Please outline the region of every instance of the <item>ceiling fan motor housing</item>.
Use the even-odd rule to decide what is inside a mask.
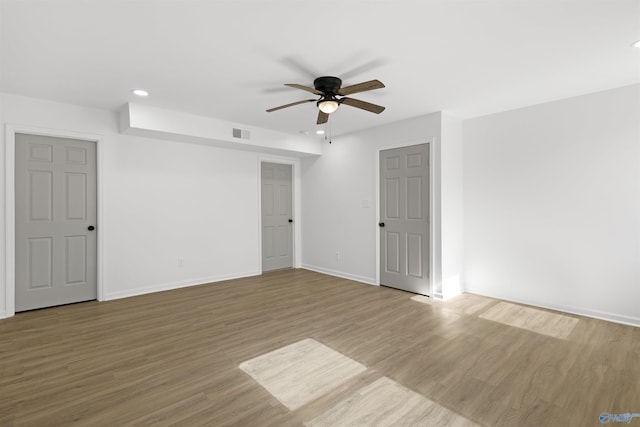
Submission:
[[[324,77],[319,77],[314,80],[314,85],[315,89],[322,92],[326,95],[336,95],[340,89],[342,84],[342,80],[338,77],[326,76],[322,76]]]

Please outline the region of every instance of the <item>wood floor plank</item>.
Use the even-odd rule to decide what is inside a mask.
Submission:
[[[241,363],[239,367],[253,378],[289,409],[294,410],[326,394],[344,382],[366,370],[365,366],[312,339],[305,339]]]
[[[91,302],[23,313],[0,321],[0,426],[77,426],[149,425],[230,426],[301,426],[349,398],[352,394],[384,377],[475,424],[486,426],[543,425],[547,426],[598,425],[599,412],[623,413],[640,411],[640,328],[570,315],[578,323],[561,339],[478,317],[501,302],[494,299],[466,294],[447,302],[421,304],[410,300],[412,294],[389,288],[371,286],[300,269],[295,269],[106,302]],[[240,363],[304,339],[313,339],[365,366],[366,371],[292,412],[238,367]]]
[[[410,390],[386,377],[382,377],[371,384],[358,390],[351,396],[317,417],[304,424],[310,427],[330,427],[367,425],[376,426],[416,426],[423,425],[473,427],[475,424],[444,407]]]
[[[566,338],[571,332],[578,320],[574,317],[549,312],[545,310],[536,309],[506,302],[500,302],[481,314],[480,317],[486,319],[525,329],[534,332],[558,338]]]

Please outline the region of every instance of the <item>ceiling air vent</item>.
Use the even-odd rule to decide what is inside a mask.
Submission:
[[[239,129],[237,128],[233,128],[233,137],[235,138],[246,139],[246,140],[250,139],[250,131],[246,130]]]

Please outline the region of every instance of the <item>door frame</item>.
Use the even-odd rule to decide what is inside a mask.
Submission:
[[[102,159],[103,135],[91,134],[65,130],[38,127],[34,126],[6,124],[5,129],[5,240],[4,255],[5,277],[5,301],[4,314],[0,313],[0,318],[15,316],[15,137],[17,133],[82,140],[96,143],[96,187],[97,215],[96,226],[97,236],[96,271],[97,301],[104,301],[104,266],[103,257],[104,251],[105,221],[103,221],[103,168]]]
[[[292,202],[293,222],[292,233],[293,255],[293,268],[301,268],[301,262],[302,258],[301,253],[301,216],[300,193],[301,189],[300,160],[291,158],[264,156],[258,156],[257,168],[258,184],[258,245],[258,263],[260,274],[262,274],[262,249],[262,172],[262,163],[284,164],[292,166]]]
[[[380,243],[380,228],[378,224],[380,221],[380,152],[386,150],[406,147],[423,144],[428,144],[429,160],[428,166],[429,170],[429,257],[428,261],[429,265],[429,296],[434,298],[434,287],[436,251],[435,239],[436,227],[436,217],[435,212],[437,212],[435,204],[437,200],[435,196],[436,182],[435,159],[436,139],[434,137],[394,143],[381,146],[375,150],[375,213],[376,221],[374,225],[375,229],[375,240],[376,244],[375,253],[375,285],[381,286],[380,275],[380,256],[381,252]]]

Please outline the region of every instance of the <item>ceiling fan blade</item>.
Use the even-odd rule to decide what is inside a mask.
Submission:
[[[361,109],[378,114],[385,110],[385,107],[363,101],[351,98],[341,98],[340,102],[347,105]]]
[[[378,80],[371,80],[369,81],[360,83],[342,88],[338,91],[338,94],[343,96],[361,92],[382,88],[386,87],[383,83]]]
[[[327,123],[327,122],[329,118],[329,114],[319,111],[319,112],[317,120],[317,124],[322,124]]]
[[[288,104],[276,107],[266,110],[267,112],[271,112],[286,108],[297,105],[309,102],[316,102],[316,100],[314,99],[307,99],[309,100],[304,100],[295,102]]]
[[[317,78],[317,73],[313,70],[311,66],[303,61],[299,56],[288,56],[281,59],[280,62],[290,68],[294,69],[294,70],[303,74],[312,79]]]
[[[343,80],[351,78],[355,76],[372,70],[386,64],[387,60],[380,58],[378,59],[374,59],[369,61],[349,70],[339,74]]]
[[[304,90],[308,92],[313,93],[319,95],[324,95],[324,93],[314,88],[309,87],[297,84],[285,84],[285,86],[287,86],[299,89]]]

